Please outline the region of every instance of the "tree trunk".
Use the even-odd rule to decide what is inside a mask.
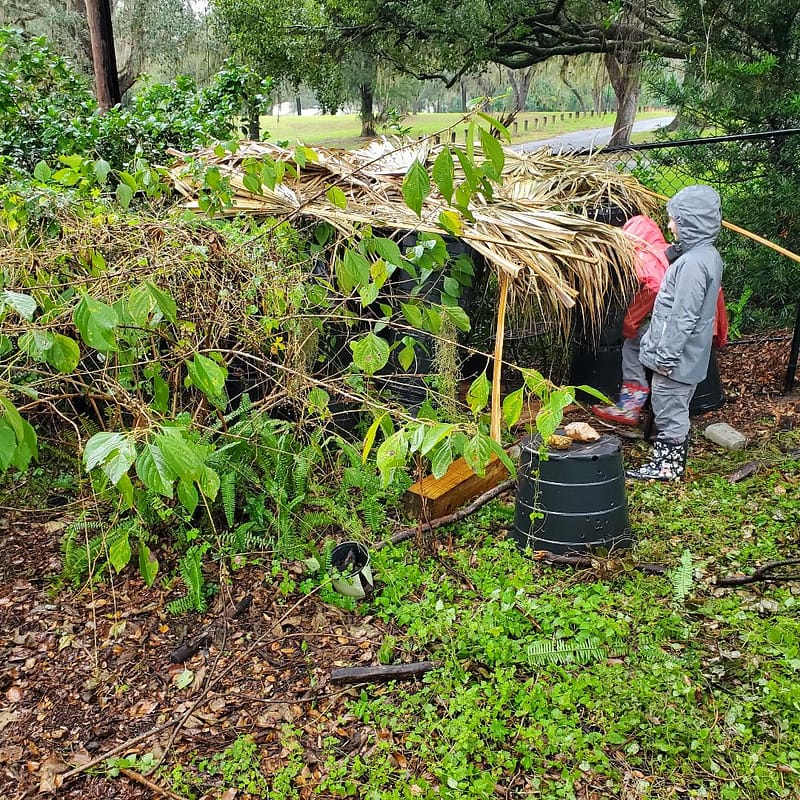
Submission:
[[[610,53],[605,54],[605,62],[608,73],[618,104],[617,113],[609,146],[622,146],[630,144],[637,109],[641,86],[641,73],[642,63],[640,54],[636,52],[631,59],[620,62],[614,54]]]
[[[258,141],[260,137],[260,119],[258,103],[254,100],[250,100],[247,104],[247,134],[249,139],[253,141]]]
[[[360,137],[371,137],[375,136],[374,99],[374,92],[373,85],[368,82],[362,82],[359,87],[360,91],[361,104],[360,108],[361,130]]]
[[[460,81],[461,105],[461,113],[466,115],[467,111],[467,89],[466,84],[464,80]]]
[[[298,116],[298,117],[302,115],[302,104],[301,97],[298,95],[295,96],[296,112]]]
[[[98,105],[103,112],[121,103],[121,97],[117,71],[111,15],[109,0],[87,0],[86,9],[92,48],[92,56]]]
[[[120,97],[124,96],[135,83],[139,76],[141,58],[139,54],[138,41],[136,37],[137,30],[143,36],[142,26],[136,22],[140,19],[135,8],[134,10],[133,34],[129,54],[122,68],[117,70],[117,81]],[[92,43],[89,26],[89,15],[86,0],[70,0],[69,5],[77,18],[75,35],[82,49],[90,61],[94,63],[92,48]],[[85,29],[79,20],[83,20],[86,25]],[[94,5],[98,0],[93,0]]]
[[[513,91],[512,107],[511,112],[516,113],[523,112],[526,107],[528,94],[532,80],[536,70],[536,66],[532,66],[525,69],[515,70],[509,69],[507,73],[508,79]]]

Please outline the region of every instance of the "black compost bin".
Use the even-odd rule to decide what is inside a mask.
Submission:
[[[621,443],[617,437],[605,435],[595,442],[575,442],[568,450],[549,450],[546,459],[541,458],[539,450],[541,439],[537,436],[525,440],[521,447],[514,525],[509,534],[520,547],[548,551],[559,554],[618,550],[631,547],[632,537],[628,517]]]
[[[620,301],[610,301],[607,306],[599,331],[595,334],[579,327],[572,348],[570,383],[575,386],[586,385],[602,392],[611,398],[616,398],[620,392],[622,380],[622,366],[623,324],[626,308]],[[596,398],[585,393],[578,392],[579,399],[592,402],[597,402]]]
[[[388,394],[414,414],[428,395],[428,387],[424,379],[433,373],[436,350],[436,338],[429,334],[400,328],[386,327],[379,334],[393,346],[397,345],[403,337],[410,335],[416,341],[414,359],[407,369],[399,363],[400,347],[393,347],[388,363],[376,376],[376,380]],[[412,296],[429,303],[438,304],[451,270],[446,267],[432,274],[420,291],[415,280],[406,270],[398,269],[385,284],[380,300],[397,309]],[[485,259],[461,240],[450,236],[442,236],[451,260],[461,255],[470,256],[474,271],[472,286],[461,288],[460,305],[470,314],[478,285],[485,270]],[[416,233],[409,233],[397,242],[404,255],[418,243]]]
[[[724,396],[715,351],[712,347],[710,355],[708,369],[705,379],[698,385],[690,403],[690,416],[718,409],[724,404]]]

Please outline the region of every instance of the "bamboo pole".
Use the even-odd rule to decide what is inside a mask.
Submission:
[[[722,226],[773,250],[796,262],[800,263],[800,255],[786,249],[756,234],[727,221],[722,220]],[[652,196],[667,202],[669,197],[645,188],[645,192]]]
[[[727,228],[773,250],[794,261],[800,263],[800,255],[786,249],[745,229],[723,220],[722,225]]]
[[[491,409],[491,420],[490,433],[493,440],[499,443],[501,442],[501,378],[506,310],[509,287],[509,276],[505,270],[501,269],[499,279],[499,297],[495,338]]]

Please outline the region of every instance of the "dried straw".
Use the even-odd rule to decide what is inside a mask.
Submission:
[[[547,310],[550,316],[567,328],[572,308],[580,306],[587,323],[598,325],[610,291],[623,293],[635,282],[632,247],[620,230],[586,217],[589,210],[614,204],[652,214],[655,201],[632,176],[613,171],[604,164],[538,152],[522,153],[506,149],[502,181],[491,199],[477,197],[469,208],[475,219],[462,218],[461,239],[484,257],[498,273],[510,276],[511,301]],[[402,180],[416,159],[428,168],[445,145],[382,139],[353,152],[321,147],[290,149],[266,142],[243,142],[235,154],[207,149],[181,156],[170,172],[176,188],[186,197],[186,207],[199,212],[197,164],[216,167],[230,183],[234,199],[223,215],[246,213],[286,219],[301,217],[330,223],[342,237],[350,237],[366,225],[404,235],[411,231],[443,232],[438,222],[440,213],[452,208],[434,185],[418,216],[403,202]],[[296,174],[287,169],[283,182],[255,193],[244,187],[246,162],[253,159],[291,164]],[[347,197],[347,208],[334,207],[325,194],[335,184]],[[456,159],[455,185],[466,179]],[[482,159],[480,148],[476,146],[476,159]]]

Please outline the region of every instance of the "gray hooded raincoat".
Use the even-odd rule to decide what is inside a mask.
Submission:
[[[646,367],[665,374],[675,381],[691,385],[701,383],[706,376],[712,342],[714,320],[723,267],[722,260],[714,244],[721,227],[721,205],[719,195],[710,186],[696,185],[680,190],[667,204],[667,211],[676,224],[678,235],[677,250],[679,254],[667,270],[655,302],[649,327],[641,340],[640,361]]]

